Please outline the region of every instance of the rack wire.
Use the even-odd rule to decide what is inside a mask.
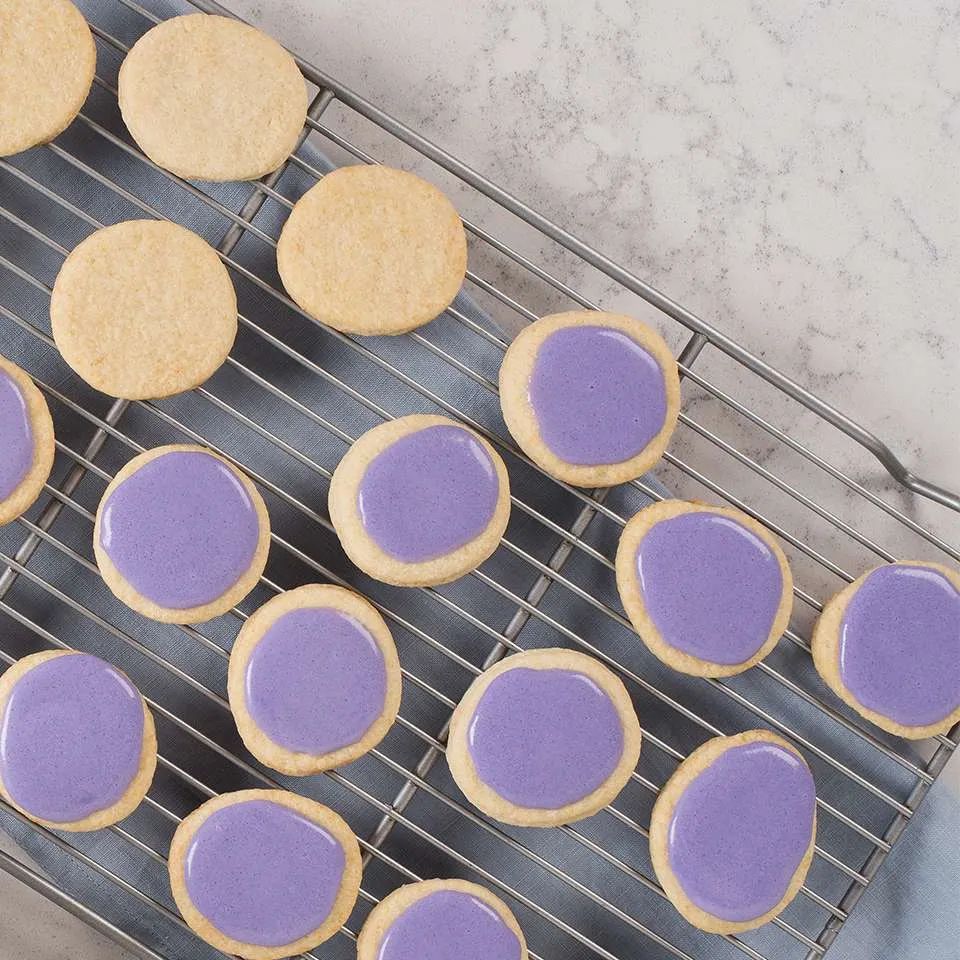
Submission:
[[[57,464],[40,504],[0,534],[0,657],[6,665],[39,648],[91,649],[121,664],[145,693],[158,721],[161,754],[157,778],[141,810],[96,838],[38,829],[6,804],[3,822],[42,864],[40,870],[0,852],[0,867],[145,958],[219,955],[189,937],[163,880],[167,843],[178,821],[204,798],[242,786],[284,786],[328,802],[344,813],[359,837],[366,865],[360,902],[341,934],[306,957],[349,956],[365,912],[396,885],[425,876],[462,875],[485,882],[514,907],[536,958],[557,955],[625,960],[632,957],[822,957],[960,740],[958,727],[919,750],[872,729],[826,691],[811,669],[807,636],[824,599],[868,565],[906,555],[960,561],[960,551],[917,519],[912,494],[960,512],[960,497],[912,474],[877,437],[707,323],[311,65],[299,62],[315,93],[299,146],[281,170],[246,189],[207,190],[162,172],[131,143],[116,112],[115,71],[128,46],[160,17],[134,0],[115,0],[116,10],[90,9],[100,57],[94,93],[72,128],[54,143],[0,163],[0,323],[8,353],[34,376],[50,401],[57,428]],[[547,832],[504,827],[471,810],[441,763],[449,713],[476,674],[511,651],[558,643],[590,652],[618,672],[634,697],[645,735],[641,761],[623,795],[591,820]],[[599,283],[607,301],[650,315],[676,346],[685,392],[681,427],[657,474],[611,490],[581,491],[546,477],[515,447],[498,414],[496,375],[505,335],[550,308],[598,306],[562,276]],[[136,216],[177,218],[211,239],[239,288],[241,334],[223,370],[191,394],[161,402],[107,401],[74,378],[53,350],[45,304],[59,263],[79,239],[105,223]],[[797,901],[762,931],[721,939],[689,929],[670,908],[650,866],[646,842],[651,804],[672,768],[704,738],[753,726],[776,729],[802,749],[817,777],[820,828],[813,867]],[[235,631],[255,606],[276,592],[313,579],[355,587],[368,595],[394,629],[404,668],[405,693],[398,723],[377,750],[348,768],[300,781],[276,776],[248,759],[231,724],[225,693],[225,666]],[[283,292],[272,265],[279,226],[297,196],[327,169],[318,149],[338,160],[399,162],[439,181],[463,210],[472,245],[466,293],[433,325],[395,340],[357,340],[314,324]],[[679,677],[652,660],[635,637],[615,595],[611,558],[621,526],[640,505],[667,492],[710,497],[746,510],[783,540],[797,575],[795,617],[775,653],[749,674],[720,681]],[[187,440],[208,445],[248,472],[268,499],[274,526],[270,564],[255,593],[229,615],[198,627],[168,627],[143,621],[110,597],[98,579],[90,542],[94,508],[108,481],[129,457],[156,443]],[[447,413],[478,430],[503,452],[511,472],[513,518],[499,550],[482,568],[452,586],[405,591],[367,581],[344,560],[324,509],[327,482],[346,446],[370,425],[413,410]],[[895,481],[886,488],[866,466],[854,477],[831,461],[851,441]],[[740,399],[745,385],[765,397],[761,410]],[[212,0],[192,0],[196,9],[230,15]]]

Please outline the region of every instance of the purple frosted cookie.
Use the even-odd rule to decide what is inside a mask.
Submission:
[[[682,762],[659,795],[652,814],[649,841],[653,867],[669,899],[686,920],[701,929],[716,933],[730,934],[753,929],[772,919],[791,901],[801,887],[813,855],[816,827],[816,794],[812,776],[802,757],[783,739],[767,731],[757,730],[730,737],[717,737],[704,744]]]
[[[94,532],[94,550],[100,572],[110,589],[127,605],[154,620],[183,624],[204,621],[227,611],[248,594],[264,571],[270,540],[269,519],[262,499],[249,479],[219,455],[201,446],[172,444],[144,452],[125,465],[108,486],[98,508]]]
[[[478,566],[495,550],[506,527],[510,510],[509,482],[505,466],[490,444],[475,432],[446,417],[413,414],[380,425],[361,436],[341,460],[332,478],[329,496],[330,517],[347,555],[360,569],[379,580],[401,586],[436,585],[454,580]]]
[[[585,818],[610,803],[627,782],[639,758],[641,730],[633,705],[621,681],[598,660],[566,649],[542,649],[511,655],[479,676],[467,691],[452,716],[446,753],[451,773],[466,797],[480,810],[503,822],[525,826],[554,826]]]

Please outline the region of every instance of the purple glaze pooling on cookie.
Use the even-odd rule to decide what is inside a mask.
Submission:
[[[0,439],[4,455],[0,459],[0,501],[7,499],[25,478],[32,465],[35,446],[32,425],[26,400],[18,384],[6,371],[0,370]]]
[[[318,928],[330,914],[342,881],[346,859],[341,843],[327,830],[287,806],[268,800],[247,800],[231,804],[210,815],[192,835],[185,860],[184,881],[192,903],[215,928],[230,938],[254,945],[276,947],[289,944]]]
[[[665,642],[671,647],[715,664],[736,665],[752,657],[768,638],[783,594],[783,576],[777,557],[766,542],[737,520],[707,511],[695,511],[657,522],[642,538],[636,555],[636,569],[645,609]]]
[[[687,897],[699,908],[720,919],[736,922],[754,920],[775,907],[782,899],[811,842],[815,810],[815,786],[808,768],[795,753],[771,742],[756,742],[727,749],[688,785],[675,806],[668,833],[668,854],[671,870]]]
[[[944,575],[929,567],[893,564],[871,571],[846,606],[840,627],[839,663],[841,679],[848,690],[864,706],[906,726],[920,726],[939,722],[960,706],[960,593]]]
[[[281,747],[313,754],[327,753],[358,742],[383,712],[387,685],[386,669],[382,652],[374,637],[358,620],[333,608],[314,607],[290,611],[277,619],[258,641],[245,670],[245,692],[247,708],[256,725]]]
[[[13,801],[35,817],[58,823],[76,822],[115,804],[122,798],[138,771],[143,746],[144,720],[142,697],[126,677],[108,663],[90,654],[72,654],[49,659],[28,670],[14,685],[5,705],[0,732],[0,778]]]
[[[163,607],[176,610],[191,608],[213,602],[234,585],[252,564],[259,538],[259,519],[251,497],[233,471],[220,460],[202,451],[173,451],[154,458],[125,480],[109,495],[101,515],[100,544],[121,575],[140,594]]]
[[[438,890],[416,901],[394,919],[384,934],[376,960],[519,960],[521,952],[520,940],[493,908],[472,894],[460,891]]]
[[[619,463],[636,456],[657,436],[664,426],[667,407],[664,374],[656,358],[623,331],[598,325],[561,328],[549,335],[539,347],[530,376],[528,395],[537,423],[541,439],[554,454],[568,463],[589,466]]]
[[[518,806],[555,810],[586,797],[605,782],[614,771],[623,753],[624,739],[621,719],[609,696],[593,679],[580,672],[556,668],[538,669],[519,667],[504,672],[490,683],[479,700],[468,727],[468,748],[479,779],[503,798]]]
[[[424,562],[450,553],[481,535],[492,520],[500,494],[499,481],[492,459],[480,441],[468,431],[456,425],[433,425],[403,436],[371,460],[359,484],[357,503],[364,529],[380,548],[393,558],[410,563]]]

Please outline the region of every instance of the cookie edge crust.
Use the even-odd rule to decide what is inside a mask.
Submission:
[[[579,487],[603,487],[612,486],[640,477],[660,460],[667,447],[675,429],[680,410],[681,395],[677,363],[667,344],[658,332],[641,321],[626,315],[596,311],[569,311],[545,316],[524,328],[508,347],[500,369],[499,386],[502,415],[511,435],[526,455],[551,476]],[[534,410],[528,397],[529,383],[539,351],[546,339],[559,330],[586,326],[599,326],[617,330],[625,334],[654,357],[663,373],[666,399],[666,413],[662,429],[642,450],[630,459],[613,464],[583,465],[573,464],[557,456],[542,439]]]
[[[455,709],[451,718],[447,750],[448,765],[454,780],[468,800],[484,813],[501,822],[519,826],[544,827],[564,825],[589,817],[610,803],[626,785],[639,760],[642,739],[640,723],[626,688],[617,676],[598,660],[585,654],[562,648],[543,648],[510,655],[485,671],[474,680]],[[470,755],[467,740],[469,724],[481,698],[491,683],[502,674],[517,668],[569,670],[587,675],[607,694],[620,718],[624,740],[622,753],[617,765],[608,777],[588,795],[556,809],[519,806],[505,799],[480,779]]]
[[[144,722],[140,757],[138,769],[122,796],[112,805],[97,811],[80,820],[64,822],[49,821],[35,816],[14,801],[0,779],[0,795],[8,803],[31,821],[49,829],[73,832],[81,832],[97,830],[119,822],[132,813],[145,798],[153,779],[157,762],[157,742],[154,720],[142,694],[125,673],[113,664],[103,660],[110,666],[122,674],[138,692],[143,710]],[[76,655],[83,652],[74,650],[47,650],[25,656],[9,667],[0,678],[0,719],[5,715],[7,701],[14,687],[29,671],[47,661],[58,657]]]
[[[690,784],[728,749],[756,742],[769,742],[788,750],[808,766],[798,751],[782,738],[766,730],[757,729],[730,736],[715,737],[698,747],[679,765],[660,792],[655,802],[651,816],[649,847],[654,871],[668,898],[684,919],[696,927],[709,933],[734,934],[758,928],[778,916],[795,897],[804,883],[814,852],[817,828],[816,804],[814,810],[810,841],[782,897],[772,909],[752,920],[742,921],[723,920],[695,905],[685,893],[669,864],[668,839],[669,829],[677,802]]]
[[[830,598],[814,626],[811,638],[811,648],[815,667],[822,680],[843,702],[868,721],[887,733],[907,739],[919,740],[947,733],[954,724],[960,722],[960,704],[940,721],[924,725],[905,725],[861,704],[843,682],[839,664],[840,628],[848,604],[872,573],[891,564],[880,564],[871,568]],[[960,592],[960,572],[939,563],[924,561],[899,561],[894,565],[921,567],[932,569],[943,575]]]
[[[377,960],[384,936],[395,921],[413,905],[426,897],[438,892],[449,891],[467,894],[475,897],[491,908],[518,938],[520,949],[518,960],[527,960],[528,952],[524,935],[513,913],[504,902],[485,887],[465,880],[452,879],[432,879],[406,884],[395,889],[376,904],[367,917],[359,934],[357,944],[357,960]]]
[[[43,132],[36,134],[32,137],[15,141],[0,148],[0,157],[9,157],[14,156],[36,146],[48,143],[69,127],[81,111],[89,95],[94,80],[96,68],[96,44],[91,30],[84,16],[74,3],[65,0],[60,5],[65,12],[65,17],[74,19],[74,26],[70,28],[75,30],[83,45],[87,47],[87,62],[83,65],[88,68],[84,71],[86,79],[81,86],[82,94],[77,100],[72,100],[65,104],[65,112],[69,114],[64,121],[61,113],[61,120],[43,128]]]
[[[330,483],[328,505],[331,522],[349,559],[361,570],[379,581],[397,586],[435,586],[453,581],[479,566],[495,551],[506,529],[511,509],[509,479],[504,462],[486,439],[464,424],[443,416],[415,414],[382,423],[366,432],[354,442],[335,469]],[[479,535],[451,552],[422,562],[407,562],[396,559],[381,549],[365,530],[357,506],[357,491],[367,469],[373,459],[403,437],[432,426],[455,426],[467,432],[483,446],[494,466],[499,485],[498,501],[488,525]]]
[[[788,628],[794,600],[792,571],[785,554],[774,536],[756,520],[739,510],[679,499],[667,499],[643,508],[628,521],[621,535],[615,559],[616,580],[621,602],[636,632],[649,650],[662,662],[676,671],[693,676],[717,678],[736,675],[751,668],[768,656]],[[768,636],[752,656],[737,664],[719,664],[678,649],[666,642],[648,614],[636,573],[635,558],[642,540],[656,524],[689,513],[711,513],[732,519],[759,537],[771,549],[779,565],[782,579],[781,596]]]
[[[204,383],[223,366],[235,342],[238,330],[238,305],[235,286],[226,267],[210,244],[197,233],[170,220],[138,218],[119,222],[99,228],[87,236],[71,250],[58,271],[51,293],[49,312],[53,339],[65,362],[82,381],[106,396],[129,400],[162,399],[184,393]],[[232,317],[229,343],[215,354],[211,354],[209,362],[193,376],[162,388],[160,392],[152,390],[124,390],[122,396],[115,392],[116,385],[99,376],[93,376],[72,345],[64,343],[63,288],[61,281],[76,287],[89,267],[78,261],[88,248],[94,248],[109,232],[112,238],[135,228],[144,229],[145,224],[147,229],[165,232],[183,246],[192,246],[195,256],[207,260],[211,278],[216,273],[218,281],[229,294],[231,303],[226,312]],[[204,356],[204,351],[196,350],[197,356]]]
[[[354,834],[344,819],[331,808],[310,799],[283,790],[271,789],[248,789],[224,793],[209,799],[183,819],[176,829],[170,845],[168,869],[172,894],[178,909],[188,925],[202,940],[225,953],[239,956],[249,960],[277,960],[299,954],[315,947],[333,936],[350,916],[359,893],[362,869],[359,846]],[[262,946],[235,940],[220,932],[194,905],[187,889],[184,874],[186,857],[192,837],[209,816],[228,806],[262,799],[283,805],[320,826],[334,836],[344,851],[345,863],[339,889],[330,912],[321,925],[297,940],[277,947]]]
[[[448,196],[430,182],[408,171],[384,165],[361,165],[355,164],[337,168],[326,175],[298,200],[282,226],[277,245],[277,269],[286,292],[301,310],[312,319],[344,334],[362,336],[395,336],[410,332],[436,319],[450,306],[463,286],[468,263],[466,234],[459,214]],[[450,273],[458,278],[455,284],[451,281],[449,289],[439,287],[431,302],[401,323],[375,323],[359,322],[342,311],[337,314],[324,310],[310,291],[305,291],[299,281],[302,273],[301,265],[295,260],[297,241],[303,241],[303,230],[298,221],[312,214],[311,207],[318,197],[342,179],[368,174],[372,170],[385,171],[411,178],[443,201],[441,205],[449,207],[451,233],[456,235],[456,258]]]
[[[124,57],[119,70],[117,100],[124,124],[139,149],[158,167],[183,179],[212,183],[234,183],[251,182],[278,170],[297,148],[297,142],[306,122],[309,100],[306,83],[293,55],[269,34],[235,17],[198,12],[179,15],[156,23],[135,42]],[[135,97],[130,90],[130,85],[137,82],[130,80],[130,68],[125,71],[129,57],[145,38],[162,26],[195,17],[212,17],[251,31],[268,40],[288,58],[303,83],[302,112],[298,103],[298,116],[302,116],[295,132],[288,140],[289,147],[276,161],[246,168],[237,175],[237,171],[224,172],[200,171],[176,162],[172,165],[168,165],[143,146],[140,137],[151,122],[141,123],[136,119],[137,109],[130,103]],[[144,51],[158,38],[154,37],[138,51],[138,57],[149,56],[150,50]],[[168,27],[162,32],[166,33],[180,27]]]
[[[402,677],[395,644],[385,621],[372,604],[356,592],[334,585],[308,584],[277,595],[269,600],[250,616],[239,632],[230,655],[227,686],[229,701],[240,736],[249,751],[261,762],[273,769],[289,775],[304,776],[339,767],[354,761],[376,746],[385,736],[395,721],[399,708],[402,690]],[[280,745],[258,726],[246,706],[245,677],[248,663],[261,639],[279,618],[293,611],[313,608],[331,608],[354,618],[373,636],[383,657],[386,675],[386,688],[383,710],[358,741],[322,754],[313,754]]]
[[[7,374],[16,384],[27,407],[34,443],[32,463],[27,473],[8,497],[0,502],[0,525],[9,523],[25,513],[38,499],[51,473],[55,455],[55,441],[54,428],[47,401],[29,375],[15,363],[0,355],[0,370]]]
[[[192,444],[172,444],[152,448],[138,455],[125,464],[108,485],[98,505],[93,534],[94,554],[101,576],[113,594],[130,608],[147,617],[162,623],[191,624],[205,621],[224,613],[245,598],[258,582],[265,568],[270,545],[270,521],[264,501],[247,475],[224,457],[209,448]],[[152,460],[172,452],[197,452],[210,455],[228,467],[242,484],[250,497],[257,515],[259,527],[259,538],[249,567],[233,585],[216,599],[205,604],[189,608],[177,609],[162,607],[138,592],[119,572],[100,543],[100,527],[104,505],[119,485]]]

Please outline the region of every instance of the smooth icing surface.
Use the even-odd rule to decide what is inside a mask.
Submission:
[[[51,658],[30,669],[15,683],[5,705],[0,732],[0,777],[10,797],[22,808],[38,818],[59,823],[79,821],[120,801],[137,773],[143,745],[144,722],[143,705],[138,691],[123,674],[101,659],[86,653]]]
[[[510,803],[531,808],[556,809],[579,800],[593,792],[613,773],[623,753],[623,729],[619,714],[605,691],[585,674],[562,669],[533,669],[519,666],[496,677],[483,692],[468,726],[467,742],[478,778]]]
[[[640,589],[646,610],[666,644],[710,662],[726,665],[740,664],[754,655],[768,637],[782,597],[783,577],[776,555],[762,539],[736,520],[714,513],[697,511],[660,521],[649,530],[639,544],[636,561]]]
[[[345,856],[341,844],[325,829],[287,806],[266,800],[248,800],[226,806],[210,815],[193,835],[186,855],[184,881],[192,903],[222,934],[245,943],[275,947],[291,943],[318,928],[328,917],[338,894],[345,867]]]
[[[669,865],[684,892],[696,906],[721,919],[735,922],[755,919],[775,907],[783,897],[810,843],[815,811],[815,786],[809,770],[796,754],[771,742],[756,742],[727,749],[686,788],[675,807],[668,834]]]
[[[623,462],[639,454],[663,428],[667,409],[666,390],[663,372],[657,360],[639,344],[622,331],[602,326],[563,327],[549,335],[540,346],[531,372],[528,394],[542,440],[556,456],[570,463],[590,466]]]
[[[454,551],[482,534],[493,518],[499,495],[499,480],[490,455],[474,435],[458,426],[433,425],[401,437],[370,462],[359,485],[357,502],[364,529],[384,552],[403,562],[423,562]]]
[[[217,458],[199,451],[172,451],[150,461],[121,483],[110,495],[101,513],[100,543],[121,575],[142,595],[168,609],[186,609],[213,602],[235,584],[252,563],[259,538],[259,519],[249,494],[232,470]]]
[[[440,890],[419,899],[399,915],[388,928],[381,942],[377,960],[519,960],[521,949],[519,939],[494,909],[475,896],[460,891]]]
[[[247,664],[245,674],[246,708],[257,725],[277,744],[290,749],[319,755],[358,742],[383,711],[388,680],[383,655],[372,634],[356,619],[332,608],[315,607],[290,611],[277,619],[259,640]]]
[[[4,454],[0,459],[0,501],[9,497],[25,478],[33,462],[34,450],[34,437],[27,403],[16,381],[4,371],[0,369],[0,440]]]
[[[960,592],[937,569],[893,564],[872,571],[847,604],[840,627],[840,675],[845,686],[861,704],[899,723],[919,726],[938,722],[960,706]]]

